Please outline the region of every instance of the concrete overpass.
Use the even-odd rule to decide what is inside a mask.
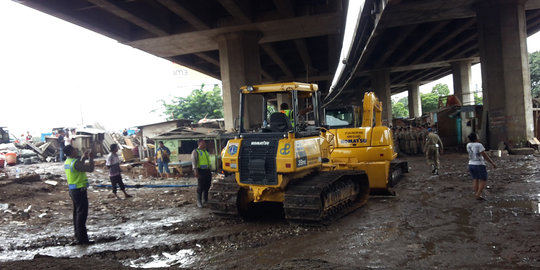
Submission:
[[[481,62],[482,66],[483,95],[486,115],[482,130],[493,148],[501,141],[513,143],[533,136],[532,101],[530,93],[530,83],[526,42],[526,37],[535,33],[540,29],[540,1],[530,0],[366,0],[358,28],[364,31],[358,31],[354,41],[352,54],[340,79],[327,99],[327,102],[359,102],[365,89],[373,89],[382,100],[384,105],[385,119],[392,119],[390,94],[409,91],[409,111],[412,117],[421,116],[419,85],[438,79],[450,74],[454,76],[454,93],[466,104],[474,104],[474,98],[471,86],[470,64]]]
[[[455,92],[466,105],[471,102],[470,65],[482,61],[484,100],[489,116],[491,142],[532,137],[532,110],[525,38],[540,29],[540,0],[365,0],[352,52],[344,72],[326,100],[336,102],[358,102],[364,91],[374,89],[385,104],[385,119],[391,120],[390,97],[392,93],[408,91],[411,116],[420,115],[418,85],[454,74]],[[231,128],[238,109],[237,87],[246,84],[294,80],[318,83],[323,92],[328,92],[338,59],[345,19],[346,0],[158,0],[152,1],[134,0],[23,0],[18,2],[108,36],[121,42],[223,80],[226,127]],[[253,104],[254,110],[248,113],[251,118],[245,122],[256,122],[261,118],[257,105]]]
[[[345,20],[346,0],[301,0],[297,1],[281,0],[160,0],[151,1],[141,0],[26,0],[17,2],[97,32],[123,43],[222,80],[224,96],[224,110],[227,129],[233,128],[233,119],[238,115],[238,88],[246,84],[257,84],[262,82],[297,81],[318,83],[321,89],[328,89],[334,73],[340,51]],[[247,115],[253,119],[245,122],[257,122],[261,119],[260,112],[254,110]]]

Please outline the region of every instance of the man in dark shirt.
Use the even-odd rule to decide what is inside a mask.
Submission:
[[[59,134],[58,138],[57,138],[60,151],[60,162],[63,162],[64,160],[64,156],[65,138],[64,140],[65,133],[63,129],[59,131]]]

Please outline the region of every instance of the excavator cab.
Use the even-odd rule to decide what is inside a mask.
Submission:
[[[323,163],[329,160],[329,144],[321,128],[318,85],[314,84],[292,82],[286,83],[245,86],[240,89],[240,103],[238,135],[233,139],[229,140],[222,156],[222,168],[231,175],[221,181],[214,183],[209,193],[209,205],[214,214],[247,215],[258,205],[269,202],[282,204],[285,217],[290,220],[317,222],[330,219],[342,210],[365,203],[370,187],[364,172],[344,171],[337,172],[323,169]],[[260,122],[253,124],[254,118],[257,113],[261,115]],[[288,106],[281,107],[282,102]]]

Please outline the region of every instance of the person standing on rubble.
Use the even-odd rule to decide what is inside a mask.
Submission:
[[[198,148],[194,149],[191,155],[192,163],[192,168],[196,177],[198,182],[197,191],[197,205],[200,209],[208,200],[208,192],[211,186],[211,181],[212,179],[210,167],[210,160],[208,151],[206,149],[206,142],[201,138],[198,142]]]
[[[120,165],[120,160],[117,154],[118,150],[118,144],[114,143],[110,145],[110,152],[106,160],[106,165],[109,169],[109,177],[112,185],[113,193],[116,198],[119,198],[117,194],[117,185],[119,186],[121,191],[124,193],[124,197],[127,198],[133,197],[131,195],[127,194],[125,190],[125,186],[122,180]]]
[[[70,145],[67,145],[62,151],[68,156],[64,164],[64,168],[68,183],[69,193],[73,203],[73,220],[76,242],[76,244],[85,245],[94,243],[88,240],[86,224],[88,213],[88,204],[87,189],[89,185],[86,172],[92,172],[94,169],[94,161],[92,151],[86,151],[82,157],[79,157],[79,153],[77,149]]]
[[[168,164],[170,161],[170,155],[171,153],[169,149],[165,146],[164,145],[163,141],[159,141],[159,146],[156,150],[156,155],[159,173],[160,173],[160,177],[163,177],[163,171],[165,171],[165,175],[167,179],[168,178],[170,173],[169,166],[168,168]]]
[[[59,132],[59,135],[57,139],[58,144],[59,148],[60,163],[64,161],[64,156],[65,138],[64,134],[65,134],[63,129],[62,128]]]
[[[440,138],[435,132],[433,132],[432,128],[428,128],[428,133],[425,140],[423,147],[426,157],[428,165],[430,165],[432,170],[432,174],[439,175],[440,160],[439,157],[444,151],[442,140]]]
[[[483,191],[487,184],[487,177],[488,177],[485,160],[487,160],[495,169],[496,166],[492,159],[485,153],[485,149],[483,145],[479,142],[478,137],[475,133],[471,133],[468,137],[470,141],[467,145],[466,148],[469,155],[469,161],[468,163],[470,175],[472,176],[473,180],[473,189],[475,196],[477,200],[483,200],[485,199],[481,196]]]

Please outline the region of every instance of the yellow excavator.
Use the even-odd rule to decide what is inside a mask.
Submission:
[[[408,172],[408,162],[396,160],[397,154],[394,150],[391,129],[382,125],[382,104],[373,92],[365,92],[363,102],[363,107],[351,106],[329,107],[325,108],[326,124],[329,128],[327,135],[330,142],[330,163],[337,170],[357,170],[366,172],[369,179],[370,190],[372,194],[395,195],[391,189],[405,172]]]
[[[282,204],[285,218],[293,222],[308,223],[325,223],[341,216],[365,204],[369,194],[369,181],[364,171],[344,170],[334,170],[332,166],[325,165],[329,162],[330,145],[325,133],[321,131],[321,125],[318,85],[292,82],[286,83],[246,86],[241,88],[240,93],[239,132],[234,139],[229,140],[222,156],[222,170],[232,174],[213,184],[209,194],[209,206],[213,213],[231,215],[247,215],[258,205],[269,202]],[[261,125],[257,130],[245,131],[244,126],[244,118],[247,111],[246,96],[257,96],[263,103]],[[278,107],[270,103],[280,99],[289,104],[290,110],[272,112],[268,109]],[[312,118],[300,116],[300,106],[313,108]]]

